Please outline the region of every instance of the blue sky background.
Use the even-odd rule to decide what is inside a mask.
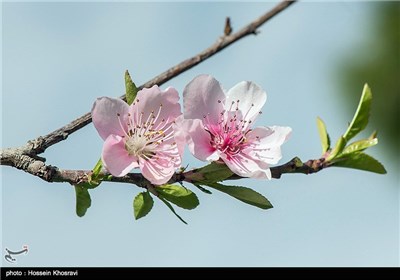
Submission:
[[[1,166],[2,214],[2,265],[10,266],[3,258],[5,247],[16,250],[27,244],[30,250],[28,255],[20,256],[15,266],[399,266],[399,165],[398,154],[384,149],[386,139],[380,139],[380,144],[368,152],[384,163],[389,173],[385,176],[349,169],[328,169],[314,175],[285,175],[280,180],[264,181],[246,179],[236,183],[252,187],[266,196],[275,207],[266,211],[246,205],[216,191],[210,196],[195,190],[200,200],[200,206],[192,211],[177,209],[190,225],[181,224],[158,200],[149,216],[138,221],[133,219],[132,200],[141,189],[126,184],[106,183],[91,192],[92,205],[84,218],[75,215],[75,192],[69,184],[50,184],[15,169]],[[225,17],[230,15],[234,31],[272,7],[273,3],[183,3],[2,3],[2,147],[22,145],[28,140],[48,133],[90,110],[95,99],[100,96],[120,96],[124,91],[123,73],[128,68],[136,84],[142,84],[161,72],[207,47],[222,34]],[[268,99],[257,125],[287,125],[293,128],[292,138],[283,147],[283,163],[297,155],[304,160],[320,156],[319,140],[315,122],[317,116],[324,118],[333,139],[343,133],[353,114],[343,109],[345,100],[339,93],[338,70],[339,61],[364,45],[374,17],[374,2],[337,2],[333,3],[297,3],[263,26],[259,35],[243,39],[214,57],[168,82],[181,93],[185,85],[199,73],[213,74],[227,89],[243,80],[252,80],[267,90]],[[90,169],[100,156],[102,141],[91,124],[46,151],[47,163],[66,169]],[[191,168],[203,165],[186,154],[185,161]],[[355,108],[358,100],[349,100]],[[369,126],[367,134],[376,128]]]

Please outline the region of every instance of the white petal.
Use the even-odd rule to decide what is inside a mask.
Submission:
[[[241,111],[243,116],[245,120],[254,122],[265,103],[267,98],[266,92],[260,87],[256,83],[243,81],[239,83],[232,88],[227,92],[227,98],[225,104],[225,110],[230,110],[228,109],[235,110],[237,106],[240,112]],[[239,100],[239,103],[236,102]]]
[[[290,136],[292,129],[289,127],[274,126],[270,127],[257,127],[253,129],[248,133],[247,138],[248,141],[259,143],[259,144],[266,148],[277,147],[282,145]]]
[[[291,131],[291,127],[284,127],[274,126],[272,127],[258,127],[249,132],[247,136],[247,140],[250,146],[244,149],[243,152],[256,160],[269,164],[277,164],[282,157],[281,150],[281,145],[287,140],[290,135]]]
[[[229,159],[227,158],[225,154],[221,154],[221,157],[226,164],[230,169],[231,171],[240,176],[245,177],[260,179],[271,179],[271,174],[270,170],[268,166],[264,164],[260,164],[256,159],[254,159],[247,155],[243,154],[239,154]]]

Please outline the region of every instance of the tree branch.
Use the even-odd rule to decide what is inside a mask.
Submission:
[[[192,57],[181,62],[155,77],[139,87],[139,89],[144,88],[148,88],[156,84],[161,85],[173,78],[197,65],[241,39],[249,35],[256,35],[259,27],[295,2],[296,1],[282,1],[272,9],[231,35],[223,35],[213,44],[201,52]],[[70,123],[42,137],[42,136],[30,141],[28,146],[31,150],[30,154],[39,154],[44,152],[49,147],[67,138],[71,134],[87,125],[92,121],[90,112],[74,120]],[[124,95],[119,98],[125,99]]]
[[[83,182],[87,182],[90,171],[86,170],[64,170],[57,167],[45,164],[45,159],[37,155],[42,153],[49,147],[67,138],[71,134],[87,125],[92,121],[90,112],[74,120],[70,123],[48,134],[29,141],[22,147],[0,149],[0,165],[7,165],[24,171],[30,174],[38,177],[48,182],[67,182],[71,184],[78,184]],[[226,33],[218,39],[215,43],[196,55],[172,67],[139,87],[139,88],[150,87],[155,84],[160,85],[202,62],[239,40],[249,35],[256,35],[259,27],[295,2],[296,1],[282,1],[272,9],[258,18],[248,24],[238,31],[229,35]],[[132,183],[141,186],[144,178],[141,174],[130,174],[119,178],[113,177],[109,180],[116,182]],[[279,178],[281,174],[286,173],[301,172],[302,168],[298,167],[292,170],[290,166],[285,165],[278,167],[274,167],[272,172],[274,178]],[[188,180],[184,174],[178,174],[173,178],[175,182]],[[125,99],[125,95],[119,98]]]
[[[92,170],[68,170],[60,169],[54,166],[46,165],[43,160],[26,155],[17,154],[10,150],[10,156],[5,160],[2,159],[2,164],[13,166],[48,182],[67,182],[73,185],[84,183],[88,183]],[[278,166],[271,167],[272,178],[279,179],[284,174],[299,173],[306,174],[310,174],[318,172],[325,168],[329,167],[330,165],[326,163],[324,158],[308,160],[308,161],[304,163],[297,157],[296,157],[286,163]],[[115,177],[108,173],[102,173],[104,178],[103,181],[134,184],[140,187],[146,188],[151,183],[146,180],[143,175],[138,173],[130,173],[122,177]],[[200,169],[197,168],[192,170],[181,173],[176,173],[168,183],[172,184],[178,182],[187,182],[191,183]],[[227,180],[233,180],[246,178],[234,174]]]

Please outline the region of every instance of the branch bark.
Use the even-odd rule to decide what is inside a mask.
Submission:
[[[66,139],[69,135],[82,128],[91,122],[91,113],[86,114],[74,120],[68,124],[44,136],[39,137],[29,141],[22,147],[0,149],[0,164],[10,166],[24,171],[30,174],[38,177],[48,182],[67,182],[71,184],[78,184],[87,181],[90,170],[64,170],[57,167],[45,164],[45,158],[37,156],[51,146]],[[239,40],[249,35],[256,35],[259,27],[294,3],[296,1],[282,1],[272,9],[234,33],[226,33],[219,38],[216,42],[201,52],[190,58],[170,68],[139,87],[139,88],[150,87],[155,84],[160,85],[175,77],[209,58]],[[307,164],[293,167],[293,163],[291,160],[289,163],[272,168],[272,174],[274,178],[278,178],[284,173],[309,173],[316,172],[318,168],[309,168]],[[142,186],[140,182],[143,182],[144,178],[141,174],[129,174],[121,178],[112,177],[110,181],[116,182],[133,183]],[[173,177],[174,182],[185,181],[185,173]],[[125,99],[125,95],[119,98]]]
[[[9,155],[6,160],[2,160],[2,164],[9,165],[22,170],[32,175],[40,178],[48,182],[67,182],[73,185],[89,182],[89,176],[92,172],[92,170],[70,170],[60,169],[54,166],[46,165],[44,161],[39,158],[35,158],[31,156],[18,154],[13,149],[9,149]],[[310,174],[318,172],[325,168],[329,167],[324,158],[307,160],[309,161],[303,163],[298,157],[296,157],[286,163],[278,166],[271,167],[272,178],[279,179],[284,174],[300,173],[303,174]],[[151,183],[146,180],[143,175],[138,173],[130,173],[122,177],[115,177],[108,173],[102,173],[104,178],[103,181],[134,184],[140,187],[146,188]],[[169,182],[171,184],[178,182],[187,182],[191,183],[192,179],[198,171],[198,168],[181,173],[176,173]],[[243,177],[236,175],[232,175],[229,180],[243,179]]]

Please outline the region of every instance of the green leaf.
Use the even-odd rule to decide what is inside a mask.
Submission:
[[[367,139],[361,140],[354,142],[349,145],[344,149],[342,154],[344,155],[346,154],[350,154],[355,152],[364,150],[368,148],[377,144],[378,144],[378,139],[376,138],[372,138],[374,139]]]
[[[212,192],[207,189],[206,189],[200,185],[195,183],[192,184],[195,186],[201,191],[208,194],[212,194]]]
[[[208,165],[197,170],[196,174],[201,174],[200,178],[202,182],[206,182],[211,183],[223,181],[233,175],[233,173],[226,165],[222,163],[213,162]]]
[[[75,186],[76,198],[76,213],[79,217],[83,217],[85,214],[87,210],[91,205],[91,199],[87,188],[84,187],[80,184]]]
[[[99,184],[95,184],[87,182],[83,183],[81,183],[75,186],[79,186],[86,189],[92,189],[96,188]]]
[[[186,224],[188,223],[184,220],[177,214],[172,206],[168,201],[161,197],[158,198],[172,211],[175,216],[185,224]]]
[[[317,126],[321,142],[322,148],[322,153],[324,154],[330,147],[330,139],[328,134],[327,131],[325,123],[318,117],[317,118]]]
[[[372,93],[368,85],[366,84],[365,83],[363,90],[356,112],[348,128],[343,136],[343,137],[346,141],[347,142],[356,135],[360,132],[367,126],[368,122],[371,105],[372,99]]]
[[[101,184],[101,181],[102,177],[98,176],[100,177],[93,179],[93,178],[89,173],[88,177],[88,181],[89,182],[85,183],[78,184],[88,189],[93,189],[97,187]]]
[[[246,187],[234,186],[228,186],[217,183],[209,183],[211,184],[206,184],[210,187],[225,193],[245,203],[258,207],[262,209],[268,209],[273,207],[271,203],[269,202],[267,198],[255,191],[251,189]]]
[[[372,157],[364,153],[361,152],[357,153],[353,153],[348,155],[350,156],[339,159],[332,164],[332,166],[343,167],[363,170],[381,174],[385,174],[387,173],[384,167],[379,161]]]
[[[327,161],[329,161],[333,159],[339,155],[341,154],[345,147],[346,143],[346,141],[343,136],[341,136],[336,143],[334,148],[333,149],[330,153],[331,154],[327,157]]]
[[[125,75],[125,80],[126,94],[126,98],[128,105],[131,105],[135,99],[138,91],[138,89],[132,80],[128,71],[129,70],[126,70]]]
[[[149,192],[145,191],[138,194],[135,198],[133,203],[134,213],[135,219],[137,220],[147,215],[151,210],[153,206],[154,202]]]
[[[96,164],[92,171],[93,171],[93,172],[92,176],[97,177],[100,173],[102,169],[103,165],[101,157]]]
[[[175,185],[164,185],[160,186],[157,186],[156,189],[160,197],[162,197],[180,207],[185,209],[189,209],[190,210],[195,208],[199,205],[199,201],[196,195],[191,191],[181,186]]]

